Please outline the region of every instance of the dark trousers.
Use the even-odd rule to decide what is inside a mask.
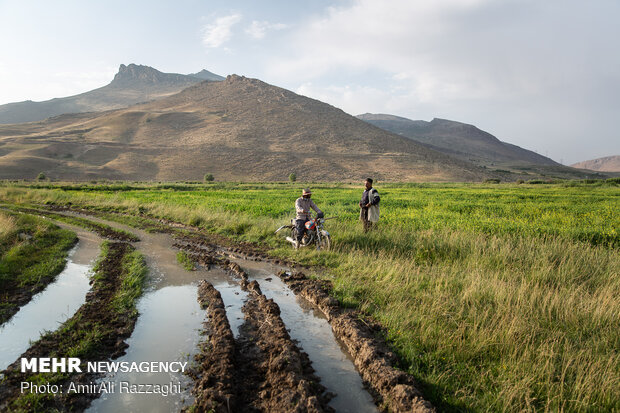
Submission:
[[[307,219],[297,219],[296,221],[297,239],[298,242],[301,242],[302,239],[305,231],[305,223],[309,220]]]
[[[374,223],[368,220],[368,208],[361,208],[361,211],[360,218],[363,224],[363,228],[364,232],[367,232],[373,228]]]

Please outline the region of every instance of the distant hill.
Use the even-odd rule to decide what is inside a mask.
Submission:
[[[78,113],[108,110],[122,108],[138,103],[148,101],[177,93],[183,89],[204,80],[216,81],[225,79],[205,70],[194,74],[187,75],[168,73],[163,73],[153,68],[146,66],[131,64],[127,66],[122,64],[111,83],[103,87],[87,92],[78,95],[38,102],[28,101],[0,105],[0,124],[5,124],[37,121],[50,117],[68,113]]]
[[[465,160],[485,165],[493,163],[519,163],[523,162],[541,165],[559,165],[555,161],[531,151],[522,148],[518,146],[501,141],[494,136],[472,125],[449,120],[436,118],[429,122],[420,120],[412,120],[391,115],[377,114],[364,114],[357,117],[381,128],[415,140],[437,150]]]
[[[40,172],[53,179],[81,180],[98,179],[176,180],[201,179],[205,173],[212,173],[217,180],[253,181],[258,180],[282,181],[293,171],[299,180],[344,181],[359,181],[370,175],[381,181],[477,181],[498,176],[470,163],[444,155],[414,141],[375,127],[327,104],[257,80],[234,75],[221,82],[202,82],[189,87],[179,93],[150,102],[112,111],[63,115],[38,122],[0,126],[0,178],[17,179],[32,179]],[[138,77],[148,81],[159,74],[150,71]]]
[[[620,172],[620,155],[615,155],[581,162],[571,165],[572,167],[582,169],[586,169],[595,171],[612,172]]]

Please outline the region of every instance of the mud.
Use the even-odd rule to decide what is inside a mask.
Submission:
[[[284,271],[278,274],[295,292],[314,304],[324,313],[330,323],[335,334],[347,348],[363,378],[371,387],[379,399],[378,402],[387,406],[390,412],[430,412],[435,410],[431,404],[423,398],[413,377],[393,367],[398,361],[396,356],[383,341],[376,338],[382,331],[381,326],[374,322],[369,322],[361,313],[344,311],[338,304],[337,300],[329,295],[330,284],[325,281],[313,280],[309,279],[302,273],[289,274]]]
[[[329,397],[314,374],[307,355],[299,350],[288,334],[279,314],[278,306],[262,294],[257,282],[248,282],[246,275],[240,279],[242,286],[249,294],[243,310],[246,317],[236,341],[233,336],[220,293],[208,282],[202,281],[199,287],[199,300],[202,306],[207,308],[209,319],[205,326],[209,335],[209,342],[205,343],[199,357],[200,365],[195,372],[197,381],[193,391],[196,396],[195,407],[200,411],[227,412],[231,411],[310,412],[334,411],[327,406]],[[232,264],[230,268],[237,274],[245,275],[239,267]]]
[[[192,370],[192,376],[195,380],[193,392],[196,396],[195,406],[198,411],[206,411],[225,412],[236,411],[239,402],[235,385],[235,342],[226,313],[224,303],[218,290],[211,284],[203,280],[198,286],[198,301],[203,309],[207,309],[208,321],[203,325],[209,341],[201,343],[201,351],[195,360],[199,363],[199,368]]]
[[[60,330],[46,335],[32,345],[21,357],[32,358],[56,356],[57,357],[68,357],[67,350],[70,345],[75,344],[84,334],[88,334],[96,327],[101,335],[96,346],[83,357],[93,360],[103,360],[116,358],[123,354],[127,345],[124,340],[130,336],[137,318],[136,314],[119,314],[108,310],[116,291],[121,287],[121,262],[124,255],[130,251],[132,247],[126,243],[112,242],[109,246],[109,254],[100,264],[99,278],[87,295],[87,301],[68,322],[74,323],[71,329],[72,337],[68,337]],[[21,373],[19,359],[6,369],[4,379],[0,385],[0,411],[13,411],[12,403],[20,394],[20,383],[28,380],[32,373]],[[55,409],[66,411],[84,410],[95,395],[87,394],[64,393],[42,399],[43,406],[38,406],[38,411],[49,411]],[[92,373],[68,373],[59,384],[67,387],[69,382],[80,384],[88,384],[97,377]],[[26,406],[26,409],[31,409],[35,406]]]
[[[260,261],[253,261],[236,258],[230,259],[239,264],[248,274],[251,280],[256,280],[267,298],[271,298],[278,304],[281,312],[280,316],[287,326],[289,334],[308,355],[317,374],[321,379],[321,383],[336,396],[328,404],[338,412],[347,413],[374,413],[378,411],[373,399],[364,385],[362,379],[355,367],[352,359],[345,348],[336,338],[323,313],[312,304],[292,291],[276,274],[281,270],[281,266]]]

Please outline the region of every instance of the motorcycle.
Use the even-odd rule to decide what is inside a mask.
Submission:
[[[310,219],[310,220],[305,223],[305,231],[299,246],[300,248],[309,246],[316,245],[317,250],[329,250],[331,246],[331,238],[330,233],[323,229],[325,220],[334,218],[336,217],[325,218],[321,215]],[[295,247],[297,236],[297,229],[295,223],[296,219],[292,219],[290,224],[279,227],[275,232],[276,234],[284,229],[288,229],[291,231],[289,236],[285,238]]]

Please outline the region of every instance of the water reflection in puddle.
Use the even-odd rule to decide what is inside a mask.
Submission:
[[[147,294],[139,301],[138,308],[140,314],[134,330],[127,342],[129,346],[125,355],[115,361],[122,362],[143,362],[147,361],[180,362],[188,362],[188,368],[197,350],[197,345],[200,339],[199,329],[204,315],[196,300],[197,288],[194,284],[183,286],[168,286]],[[116,382],[114,394],[104,394],[98,399],[94,401],[88,411],[95,412],[163,412],[178,411],[184,405],[192,403],[187,390],[191,383],[188,377],[180,373],[165,372],[161,373],[119,373],[104,378],[99,382]],[[120,382],[132,384],[167,385],[173,383],[181,392],[176,392],[166,396],[159,394],[142,394],[120,393]]]

